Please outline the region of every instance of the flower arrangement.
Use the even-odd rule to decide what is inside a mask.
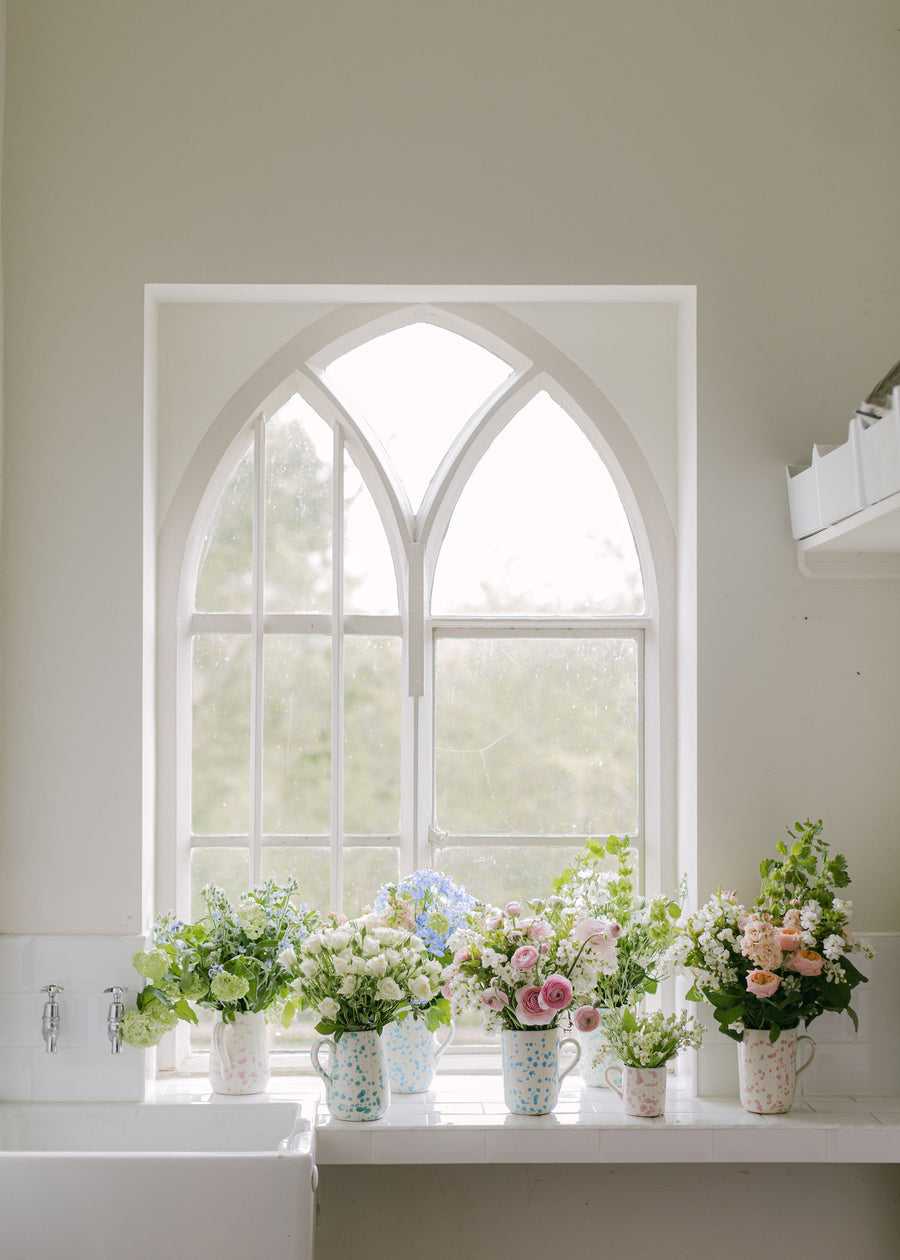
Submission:
[[[453,1015],[469,1010],[480,1011],[485,1032],[556,1027],[562,1013],[590,1004],[599,973],[613,974],[616,968],[616,943],[622,931],[617,923],[587,915],[554,896],[545,903],[538,900],[528,903],[531,914],[525,915],[521,903],[511,901],[503,911],[487,909],[470,927],[459,929],[450,940],[455,950],[452,962],[444,969],[445,994],[450,996]]]
[[[424,944],[429,955],[443,967],[451,961],[453,952],[448,943],[451,936],[468,923],[469,917],[479,904],[475,898],[453,883],[446,875],[431,869],[421,869],[397,883],[386,884],[378,891],[373,910],[387,926],[414,932]],[[433,1032],[442,1025],[449,1023],[451,1017],[449,1000],[439,991],[427,1002],[413,1002],[412,1012],[423,1018],[429,1031]],[[405,1018],[406,1011],[399,1018]]]
[[[847,1012],[856,1028],[858,1019],[850,1004],[853,988],[866,980],[848,956],[858,951],[871,958],[874,952],[848,932],[853,903],[836,895],[850,883],[845,856],[830,857],[828,844],[821,838],[822,822],[806,821],[788,829],[791,845],[781,840],[776,847],[779,856],[761,862],[762,888],[751,911],[738,902],[736,894],[719,891],[697,912],[687,918],[673,953],[694,973],[694,982],[687,996],[690,1000],[710,1002],[721,1032],[739,1042],[745,1029],[769,1030],[773,1043],[782,1030],[809,1024],[825,1011]]]
[[[663,895],[648,898],[638,893],[635,886],[637,851],[629,846],[628,838],[611,836],[604,843],[590,838],[574,863],[552,882],[555,892],[569,897],[577,908],[592,916],[619,923],[622,931],[616,942],[617,967],[613,973],[599,973],[593,1002],[600,1008],[616,1009],[636,1005],[645,994],[654,993],[665,974],[668,950],[676,940],[684,893],[678,903]],[[610,858],[616,863],[612,870],[603,864]],[[585,1014],[578,1026],[591,1018]]]
[[[123,1040],[137,1047],[153,1046],[181,1020],[198,1023],[194,1003],[221,1011],[224,1022],[232,1022],[238,1013],[265,1011],[287,998],[296,962],[296,949],[318,919],[307,907],[294,908],[291,901],[299,886],[293,879],[281,885],[270,879],[242,896],[235,907],[222,890],[211,883],[201,891],[208,913],[195,924],[182,923],[170,911],[157,919],[150,948],[138,952],[132,961],[136,971],[148,981],[137,997],[136,1009],[125,1013],[122,1029]]]
[[[603,1033],[605,1039],[625,1067],[644,1068],[660,1068],[685,1048],[698,1048],[701,1042],[703,1030],[694,1018],[686,1012],[675,1015],[667,1015],[660,1011],[640,1014],[628,1008],[610,1010],[603,1022]]]
[[[441,963],[430,957],[422,940],[408,930],[388,926],[379,915],[372,913],[355,920],[332,918],[302,941],[297,952],[297,973],[291,988],[301,1008],[314,1010],[318,1016],[317,1031],[324,1036],[332,1035],[337,1043],[345,1032],[376,1031],[410,1011],[414,1004],[429,1004],[441,988]]]

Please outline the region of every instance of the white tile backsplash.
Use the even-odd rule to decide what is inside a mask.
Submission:
[[[143,936],[132,935],[119,937],[0,937],[0,1101],[137,1101],[145,1095],[145,1053],[126,1046],[120,1055],[112,1055],[107,1033],[107,1015],[111,997],[103,990],[117,984],[134,992],[142,983],[130,964],[134,953],[145,946]],[[56,1054],[47,1054],[41,1035],[41,1018],[46,995],[40,990],[51,982],[65,990],[58,996],[60,1023]]]

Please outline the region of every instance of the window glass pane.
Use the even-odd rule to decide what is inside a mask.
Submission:
[[[328,636],[266,635],[264,647],[263,831],[269,834],[327,834],[330,829],[331,696],[331,641]]]
[[[197,635],[193,641],[192,700],[193,723],[192,826],[195,834],[246,834],[249,830],[250,718],[250,640],[245,635]]]
[[[265,607],[270,612],[331,611],[332,557],[333,431],[297,394],[267,422],[266,429]]]
[[[398,613],[398,601],[396,577],[386,534],[373,498],[353,460],[345,453],[344,601],[346,611],[379,614]]]
[[[464,886],[467,892],[490,905],[502,907],[510,900],[526,901],[536,897],[546,897],[552,894],[552,881],[568,867],[581,850],[581,846],[550,845],[546,846],[506,846],[485,845],[478,847],[448,845],[435,856],[434,864],[456,883]]]
[[[249,612],[251,607],[252,505],[252,482],[254,458],[252,439],[250,446],[223,490],[203,543],[197,581],[195,607],[200,611],[231,612]]]
[[[478,407],[511,372],[510,365],[462,336],[424,322],[379,336],[330,363],[326,371],[327,379],[349,411],[364,418],[383,442],[404,485],[413,508],[420,504],[430,479],[454,437]]]
[[[328,847],[296,847],[264,846],[261,853],[261,874],[263,879],[273,878],[280,882],[292,877],[298,882],[299,890],[295,900],[317,910],[321,913],[328,913],[331,907],[330,896],[330,851]]]
[[[633,834],[637,825],[638,752],[638,653],[634,640],[617,638],[438,639],[435,652],[435,731],[436,814],[438,827],[455,834],[565,835]]]
[[[401,678],[400,639],[395,637],[347,635],[344,641],[345,732],[344,831],[350,834],[396,834],[399,829],[400,807],[400,718]]]
[[[473,472],[454,510],[436,569],[431,607],[437,613],[640,613],[643,609],[642,579],[634,542],[620,497],[603,462],[580,428],[546,393],[538,394],[498,435]]]
[[[345,847],[343,853],[343,912],[349,917],[357,917],[365,907],[371,907],[378,889],[386,882],[396,882],[399,878],[399,849],[392,847]]]
[[[211,882],[223,889],[230,900],[235,903],[249,888],[249,857],[247,847],[198,847],[191,850],[191,921],[196,922],[207,915],[206,904],[201,895],[201,890]]]

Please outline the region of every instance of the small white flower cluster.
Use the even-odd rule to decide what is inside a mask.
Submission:
[[[303,1005],[314,1009],[323,1021],[345,1031],[379,1028],[394,1018],[404,1009],[426,1004],[437,995],[440,985],[440,964],[429,956],[422,940],[411,932],[387,926],[378,915],[367,915],[359,919],[323,927],[303,940],[298,956],[298,975],[292,986],[294,993]]]

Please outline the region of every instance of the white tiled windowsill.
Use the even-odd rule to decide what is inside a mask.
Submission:
[[[427,1094],[394,1096],[385,1118],[376,1122],[352,1123],[333,1120],[326,1108],[322,1083],[303,1077],[274,1077],[266,1095],[231,1099],[211,1095],[202,1079],[161,1081],[153,1086],[151,1101],[251,1105],[268,1099],[298,1101],[316,1125],[316,1162],[321,1165],[519,1163],[599,1163],[603,1164],[688,1162],[709,1163],[900,1163],[900,1097],[799,1097],[788,1115],[758,1116],[744,1111],[737,1098],[693,1098],[676,1078],[669,1081],[665,1116],[653,1120],[624,1116],[620,1099],[609,1091],[584,1087],[577,1077],[563,1081],[558,1104],[551,1115],[532,1117],[511,1115],[504,1105],[501,1077],[439,1073]]]

